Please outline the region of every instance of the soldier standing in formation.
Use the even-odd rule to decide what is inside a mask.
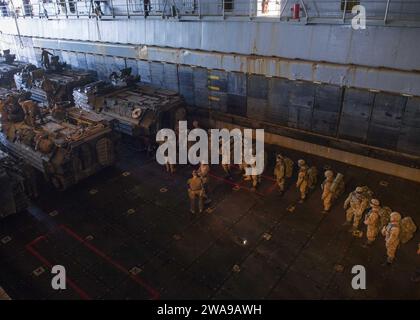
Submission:
[[[232,179],[232,171],[231,167],[232,168],[231,164],[223,164],[222,162],[222,166],[224,173],[225,171],[225,177],[228,179]]]
[[[300,201],[298,202],[302,203],[306,198],[308,191],[308,181],[309,177],[308,172],[308,168],[305,161],[301,159],[299,160],[298,161],[298,165],[299,169],[298,178],[296,185],[300,192]]]
[[[387,259],[386,263],[389,265],[392,264],[395,258],[396,251],[399,245],[400,241],[400,227],[401,215],[397,212],[392,212],[390,218],[390,222],[387,226],[382,229],[382,234],[385,238],[385,243],[387,251]]]
[[[324,174],[325,178],[324,182],[321,184],[322,194],[321,199],[323,203],[324,210],[322,211],[325,213],[329,212],[334,201],[340,196],[343,191],[344,193],[345,186],[343,176],[340,172],[335,177],[333,171],[327,169]]]
[[[378,233],[379,233],[379,221],[380,201],[377,199],[372,199],[370,203],[371,208],[369,212],[367,214],[365,218],[364,223],[367,227],[367,231],[366,235],[367,237],[367,241],[364,246],[366,247],[372,245],[376,238]]]
[[[276,178],[276,182],[279,189],[280,193],[283,193],[285,189],[286,173],[286,164],[282,155],[278,154],[276,158],[276,164],[274,170],[274,175]]]
[[[198,199],[199,213],[202,213],[204,206],[203,200],[204,198],[204,190],[202,180],[199,176],[196,170],[195,172],[195,169],[192,173],[192,177],[188,180],[187,185],[188,183],[188,193],[190,200],[190,209],[191,213],[195,214],[196,212],[196,199]]]
[[[325,179],[321,186],[322,192],[321,201],[322,199],[323,203],[324,212],[328,212],[331,208],[334,194],[332,190],[332,186],[334,181],[334,175],[333,171],[329,170],[328,170],[324,172]]]
[[[369,201],[363,194],[363,187],[356,187],[355,191],[351,192],[345,201],[344,206],[344,210],[346,210],[346,221],[344,225],[349,225],[353,222],[351,231],[355,231],[358,230],[359,224],[361,219],[364,212],[368,208]]]
[[[249,167],[251,167],[252,175],[251,173],[252,189],[253,191],[257,191],[256,190],[258,186],[261,182],[261,176],[260,174],[256,174],[257,168],[256,169],[256,164],[255,162]]]
[[[242,163],[240,166],[241,171],[243,171],[243,177],[244,181],[251,181],[252,179],[250,175],[247,175],[246,170],[247,168],[251,168],[249,167],[251,166],[245,163]]]
[[[167,172],[173,174],[175,173],[175,165],[176,159],[172,159],[170,158],[169,149],[168,151],[168,155],[164,157],[165,161],[165,167]],[[164,141],[160,142],[160,144],[167,143],[171,145],[172,148],[174,143],[175,145],[175,142],[171,140],[170,141],[166,135],[164,138]],[[176,145],[175,148],[176,150]]]
[[[208,188],[209,182],[209,178],[210,166],[202,161],[200,164],[200,166],[198,172],[198,176],[201,178],[203,187],[204,193],[203,197],[206,199],[205,202],[207,204],[211,202],[211,200],[209,197],[209,186]]]
[[[219,152],[222,156],[222,163],[221,165],[225,173],[225,177],[228,179],[232,179],[232,169],[234,161],[234,157],[232,148],[231,147],[231,141],[226,142],[225,146],[222,139],[220,139],[220,145]],[[224,152],[223,154],[223,150],[226,145],[229,149],[230,153],[229,158]],[[224,163],[224,162],[228,162],[229,163]]]

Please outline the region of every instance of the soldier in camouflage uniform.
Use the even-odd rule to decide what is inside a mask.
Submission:
[[[255,192],[258,186],[261,182],[261,175],[259,174],[255,174],[256,170],[256,163],[253,163],[251,166],[252,172],[253,172],[251,176],[252,184],[252,190]]]
[[[250,181],[252,180],[251,176],[246,174],[246,169],[251,167],[249,166],[251,165],[245,164],[247,163],[242,163],[240,166],[241,171],[243,171],[243,177],[244,181]]]
[[[332,187],[334,180],[334,175],[333,171],[329,170],[328,170],[324,172],[325,179],[321,186],[322,190],[322,194],[321,199],[323,202],[324,213],[328,212],[331,208],[334,196],[334,192],[332,191]]]
[[[355,191],[351,192],[345,201],[344,206],[345,211],[346,209],[346,221],[344,225],[349,225],[353,222],[351,231],[355,231],[358,230],[359,224],[364,212],[367,208],[369,204],[369,200],[363,194],[363,187],[356,187]]]
[[[225,173],[225,177],[228,179],[232,179],[232,165],[230,164],[224,164],[222,163],[221,165],[223,170]]]
[[[192,173],[192,177],[189,179],[187,183],[188,187],[188,193],[190,200],[190,209],[191,213],[195,214],[196,213],[195,209],[196,207],[195,202],[196,204],[196,199],[198,199],[199,205],[199,213],[203,212],[204,206],[203,200],[204,198],[204,190],[202,180],[198,175],[197,171],[194,170]]]
[[[198,172],[198,176],[201,178],[203,186],[204,193],[203,197],[207,200],[204,202],[207,204],[211,202],[211,200],[209,197],[209,182],[210,178],[209,176],[210,166],[207,164],[203,162],[201,162],[197,174]]]
[[[165,165],[166,171],[172,174],[175,173],[176,169],[175,168],[175,164],[170,163],[168,159],[167,159],[165,163]]]
[[[399,245],[400,241],[400,227],[401,215],[397,212],[392,212],[390,218],[390,222],[387,226],[382,229],[382,234],[385,238],[385,243],[387,251],[387,263],[388,265],[392,264],[395,258],[396,251]]]
[[[276,158],[276,164],[274,170],[274,176],[276,177],[276,181],[277,185],[279,188],[280,193],[283,193],[285,188],[286,176],[286,164],[282,155],[278,154]]]
[[[168,156],[164,156],[165,164],[165,168],[168,173],[174,174],[175,172],[176,171],[174,161],[175,163],[176,159],[170,159],[169,152],[168,150]],[[163,141],[159,142],[160,145],[166,143],[170,145],[176,149],[176,148],[177,147],[172,144],[176,143],[171,140],[169,140],[167,136],[165,136]],[[175,156],[176,158],[176,155]]]
[[[298,161],[298,165],[299,169],[298,178],[296,185],[300,193],[300,203],[302,203],[306,198],[308,191],[308,181],[309,177],[308,172],[308,166],[307,166],[305,161],[301,159],[299,160]]]
[[[370,203],[371,208],[369,212],[367,213],[365,218],[364,223],[367,227],[367,231],[366,235],[367,237],[367,241],[364,246],[366,247],[371,245],[375,240],[377,235],[379,232],[379,221],[380,201],[377,199],[372,199]]]

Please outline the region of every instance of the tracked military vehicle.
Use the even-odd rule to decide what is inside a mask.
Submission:
[[[154,141],[156,132],[162,128],[175,128],[178,121],[186,119],[186,112],[182,98],[175,92],[156,88],[133,81],[124,81],[118,80],[118,76],[111,76],[112,82],[97,81],[82,87],[75,89],[73,93],[76,106],[84,110],[93,110],[100,113],[105,116],[113,123],[113,128],[120,133],[140,139],[145,146],[149,146]],[[126,77],[130,74],[125,71],[125,75],[121,71],[122,77]]]
[[[0,143],[12,154],[22,159],[43,174],[47,181],[51,182],[56,188],[63,190],[96,173],[106,167],[113,165],[115,160],[115,137],[109,124],[102,115],[61,104],[57,103],[53,109],[39,108],[37,103],[32,100],[17,100],[16,96],[9,94],[6,101],[1,103],[2,109]]]
[[[4,50],[2,55],[0,57],[0,86],[6,87],[9,88],[13,86],[14,86],[14,81],[13,77],[16,73],[21,71],[23,67],[27,64],[20,62],[15,61],[15,56],[14,54],[10,54],[10,50]]]
[[[23,163],[12,157],[0,150],[0,219],[13,214],[23,211],[28,207],[29,199],[37,196],[36,183],[34,180],[34,176],[32,171]]]
[[[31,98],[36,101],[41,102],[47,102],[49,106],[53,106],[55,102],[73,101],[73,89],[91,82],[96,78],[93,72],[81,70],[71,69],[58,61],[58,57],[54,56],[51,61],[51,65],[48,69],[38,68],[33,65],[27,65],[19,72],[14,75],[15,84],[17,89],[31,92]]]

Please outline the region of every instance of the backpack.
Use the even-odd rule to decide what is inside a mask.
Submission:
[[[308,179],[308,185],[311,189],[312,188],[316,185],[318,177],[318,169],[314,166],[312,166],[312,167],[308,169],[307,175]]]
[[[288,178],[292,177],[293,173],[294,163],[291,159],[286,157],[285,159],[284,157],[285,167],[285,174],[286,178]]]
[[[400,242],[404,244],[406,243],[413,238],[415,231],[416,233],[417,227],[411,217],[406,217],[401,220],[400,225]]]
[[[330,188],[330,191],[334,194],[335,198],[338,198],[344,191],[345,190],[344,177],[341,173],[338,173],[335,178]]]
[[[392,209],[388,207],[384,206],[386,207],[381,207],[379,211],[379,230],[382,230],[383,227],[387,226],[390,221],[390,214],[392,213]]]
[[[368,188],[370,187],[365,186],[361,187],[363,190],[362,192],[363,196],[369,200],[369,204],[370,202],[373,197],[373,191],[372,191]]]

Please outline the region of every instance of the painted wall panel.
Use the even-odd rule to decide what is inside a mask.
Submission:
[[[406,152],[407,153],[420,155],[420,128],[410,127],[406,127],[401,130],[398,143],[398,151]]]
[[[340,112],[342,95],[342,89],[341,87],[323,84],[321,84],[316,86],[315,92],[314,109],[326,112],[333,112],[337,113]]]
[[[261,120],[265,120],[265,114],[268,102],[267,100],[250,97],[248,97],[247,102],[247,117],[253,119]]]
[[[247,114],[247,98],[244,96],[237,95],[231,94],[227,94],[227,103],[226,101],[227,107],[227,113],[228,113],[240,116],[246,116]]]
[[[180,93],[184,98],[186,102],[186,103],[192,106],[194,105],[194,90],[193,73],[193,69],[189,66],[181,65],[180,64],[178,68],[179,88]]]
[[[398,142],[400,129],[394,128],[384,125],[371,123],[369,129],[368,134],[368,138],[367,143],[370,145],[383,148],[392,150],[396,150]]]
[[[247,78],[245,73],[233,72],[228,72],[227,81],[227,93],[229,94],[241,96],[246,96],[247,94]]]
[[[172,64],[166,63],[163,66],[163,70],[164,74],[163,79],[163,87],[170,90],[177,92],[179,91],[178,78],[178,69],[176,64]]]
[[[314,110],[312,117],[312,131],[318,133],[333,137],[336,136],[338,121],[339,116],[337,112],[331,112],[320,110]]]
[[[127,67],[132,69],[132,75],[136,76],[137,75],[139,74],[138,69],[138,67],[137,60],[133,59],[126,59],[126,63]]]
[[[268,96],[268,80],[269,79],[264,76],[260,75],[250,75],[248,78],[248,86],[247,90],[248,96],[253,98],[267,100]]]
[[[164,87],[164,64],[160,62],[156,62],[152,61],[151,63],[150,61],[151,79],[151,83],[154,85],[152,86],[160,87]]]
[[[403,118],[403,124],[406,126],[420,128],[420,97],[414,98],[414,97],[408,99],[405,110]]]
[[[400,128],[402,121],[403,114],[407,99],[406,97],[383,93],[378,93],[375,97],[374,107],[372,115],[372,123],[389,127],[396,128]]]
[[[208,70],[204,68],[193,68],[194,93],[195,105],[199,107],[209,108],[209,104],[208,79]]]
[[[137,64],[138,66],[138,72],[141,78],[141,81],[147,83],[151,83],[151,76],[150,63],[147,61],[142,60],[138,60]]]

